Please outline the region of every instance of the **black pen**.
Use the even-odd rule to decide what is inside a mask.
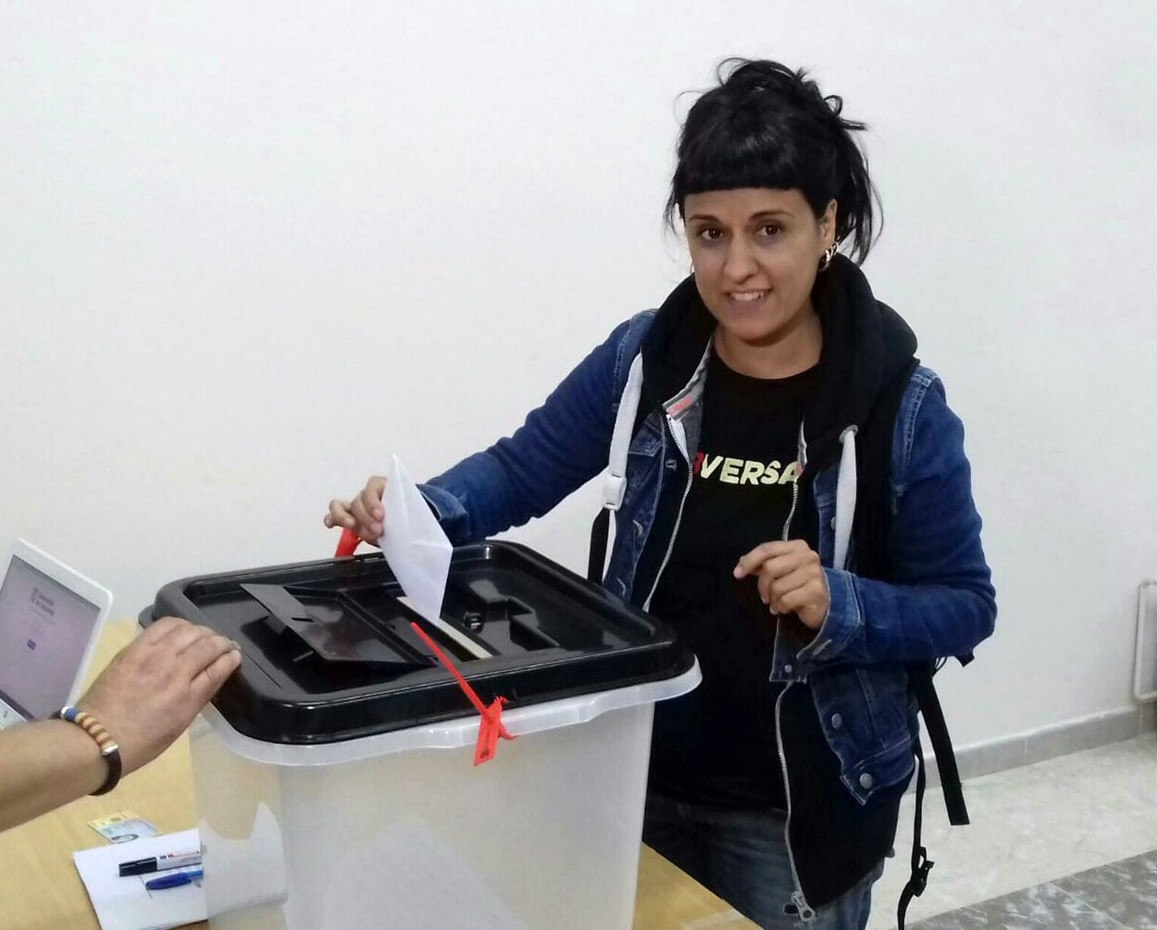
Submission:
[[[121,863],[118,867],[119,876],[123,877],[140,875],[163,870],[186,867],[201,864],[203,852],[201,848],[194,848]]]

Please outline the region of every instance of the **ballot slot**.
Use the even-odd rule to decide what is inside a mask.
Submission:
[[[386,583],[380,582],[346,591],[344,595],[350,604],[372,618],[372,623],[378,628],[410,644],[424,656],[434,660],[431,651],[413,630],[412,623],[416,622],[457,662],[467,662],[488,658],[496,654],[496,650],[444,611],[439,624],[432,623],[421,617],[408,603],[400,586],[396,582]]]
[[[497,590],[478,591],[461,584],[449,584],[439,623],[418,617],[398,585],[378,582],[343,591],[324,590],[327,585],[240,584],[242,590],[266,608],[265,622],[275,635],[299,639],[326,662],[408,667],[429,663],[433,655],[411,626],[416,620],[456,662],[524,654],[531,650],[558,648],[559,642],[542,633],[532,621],[533,610],[521,601],[501,596]]]
[[[468,663],[498,656],[510,656],[560,647],[559,641],[541,631],[532,608],[518,599],[504,596],[494,585],[482,579],[469,584],[451,580],[447,586],[440,622],[433,623],[416,614],[398,584],[368,578],[364,583],[337,591],[325,584],[288,586],[244,584],[240,587],[269,610],[266,621],[275,634],[289,633],[301,639],[323,659],[334,662],[364,662],[386,666],[431,663],[431,651],[411,627],[416,621],[455,662]]]
[[[436,660],[431,650],[412,627],[416,621],[446,653],[459,662],[491,657],[494,653],[451,624],[444,622],[432,623],[419,616],[407,602],[398,586],[379,583],[350,591],[325,590],[319,587],[241,584],[242,589],[266,608],[265,625],[277,636],[288,640],[290,649],[294,649],[300,639],[322,663],[333,663],[335,668],[345,663],[357,663],[400,672],[435,664]]]

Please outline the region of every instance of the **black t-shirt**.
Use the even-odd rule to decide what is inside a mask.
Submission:
[[[700,444],[692,459],[692,481],[670,558],[651,601],[650,611],[673,626],[700,661],[703,683],[688,695],[656,704],[650,768],[650,789],[677,799],[735,809],[784,808],[785,800],[775,732],[775,702],[783,686],[769,682],[777,621],[759,598],[754,578],[736,580],[732,572],[739,558],[758,544],[783,538],[784,524],[792,512],[789,538],[814,539],[815,513],[804,481],[796,488],[798,437],[804,403],[814,386],[817,368],[786,379],[762,380],[733,372],[713,354],[708,368]]]

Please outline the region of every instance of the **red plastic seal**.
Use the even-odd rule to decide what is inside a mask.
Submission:
[[[344,527],[335,553],[336,557],[345,557],[353,555],[361,540],[355,531]]]
[[[465,694],[481,716],[481,722],[474,760],[475,766],[494,758],[499,737],[509,740],[515,739],[506,729],[501,720],[502,709],[507,702],[505,697],[499,696],[489,705],[485,705],[448,657],[415,621],[410,624],[415,631],[431,649],[440,662],[454,677]],[[343,529],[336,551],[336,557],[352,556],[361,540],[354,530]]]
[[[505,697],[497,696],[490,705],[485,705],[471,686],[451,661],[426,632],[415,622],[410,623],[414,630],[431,649],[440,662],[453,676],[481,717],[481,722],[473,764],[478,765],[494,758],[499,737],[510,741],[515,738],[506,729],[501,720],[502,709],[507,702]]]

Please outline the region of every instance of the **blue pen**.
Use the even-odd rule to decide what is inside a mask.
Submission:
[[[145,888],[150,891],[166,889],[186,885],[202,879],[203,875],[202,868],[183,872],[176,872],[145,881]]]

